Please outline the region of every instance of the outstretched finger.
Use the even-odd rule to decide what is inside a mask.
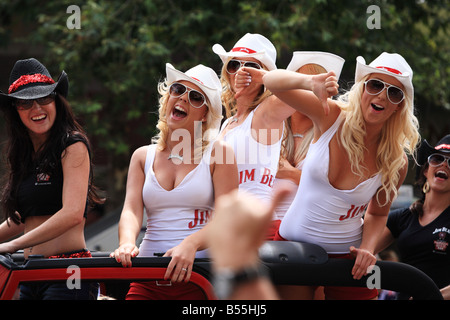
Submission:
[[[281,182],[280,183],[277,188],[274,189],[270,207],[268,209],[270,213],[274,211],[278,206],[293,190],[292,186],[289,184],[285,184]]]

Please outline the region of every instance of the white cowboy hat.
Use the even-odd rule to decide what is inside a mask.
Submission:
[[[188,70],[184,73],[174,68],[172,64],[166,62],[166,72],[167,80],[170,84],[177,81],[183,80],[188,81],[192,83],[197,85],[206,95],[210,103],[210,107],[214,110],[215,115],[222,115],[222,104],[221,99],[222,87],[219,79],[217,75],[214,70],[201,64],[198,65]],[[220,124],[221,117],[220,116],[218,125]]]
[[[277,69],[276,64],[276,58],[277,54],[274,45],[265,37],[259,34],[255,34],[247,33],[239,40],[236,43],[228,53],[220,44],[215,44],[212,48],[213,52],[217,54],[225,64],[228,58],[237,57],[252,57],[256,59],[262,63],[269,70],[273,70]]]
[[[384,52],[380,55],[368,65],[366,65],[365,60],[362,56],[358,56],[356,60],[357,62],[355,76],[355,82],[357,82],[368,74],[377,73],[385,74],[394,77],[401,82],[405,89],[407,95],[414,99],[414,90],[412,80],[413,76],[413,72],[410,66],[402,56],[396,53],[390,53]]]
[[[322,66],[327,72],[334,71],[338,80],[345,61],[343,58],[334,54],[326,52],[310,51],[295,51],[291,60],[286,70],[297,71],[301,67],[307,64],[316,64]]]

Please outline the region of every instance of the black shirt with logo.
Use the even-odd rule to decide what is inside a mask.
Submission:
[[[390,230],[392,234],[397,240],[397,244],[400,258],[402,262],[409,264],[421,270],[429,276],[436,284],[440,288],[450,285],[450,206],[434,220],[423,227],[419,222],[419,217],[408,208],[397,209],[390,212],[388,219],[387,226]]]
[[[25,222],[26,218],[32,216],[39,216],[52,215],[59,211],[62,207],[63,175],[61,160],[51,165],[51,169],[46,172],[42,172],[39,168],[39,164],[35,163],[29,167],[27,173],[20,184],[17,196],[17,200],[18,206],[17,210],[21,217],[21,221]],[[76,142],[86,142],[77,136],[69,136],[65,145],[61,151],[61,155],[65,149]]]

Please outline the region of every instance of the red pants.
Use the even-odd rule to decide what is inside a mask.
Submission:
[[[266,240],[278,240],[274,238],[278,235],[278,233],[279,227],[281,223],[281,220],[272,220],[266,235]]]
[[[169,281],[160,280],[158,281],[136,282],[130,283],[130,289],[126,297],[126,300],[206,300],[206,296],[202,289],[193,283],[172,283]]]

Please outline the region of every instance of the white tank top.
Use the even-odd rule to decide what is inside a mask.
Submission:
[[[223,138],[234,150],[239,174],[239,191],[243,190],[248,192],[265,201],[269,201],[271,198],[276,173],[278,169],[278,165],[281,147],[281,143],[282,137],[275,143],[268,145],[259,142],[254,139],[252,135],[252,119],[257,108],[255,108],[246,118],[242,124],[226,132]],[[261,142],[268,138],[271,133],[274,137],[278,134],[278,130],[271,130],[262,129],[259,133],[259,138]],[[222,125],[222,130],[227,126],[229,119]]]
[[[140,251],[139,256],[153,256],[155,252],[165,252],[169,249],[177,245],[184,239],[191,234],[201,229],[212,217],[214,202],[214,192],[212,179],[210,169],[210,159],[213,142],[204,154],[198,166],[188,173],[179,185],[175,188],[169,191],[160,186],[153,171],[153,167],[156,151],[156,144],[149,145],[146,158],[145,167],[145,180],[143,190],[143,199],[145,210],[147,214],[147,225],[146,232],[139,249]],[[202,258],[207,256],[206,249],[196,253],[196,258]]]
[[[287,240],[315,243],[322,246],[328,253],[335,254],[349,253],[349,246],[359,247],[361,242],[363,221],[362,217],[369,202],[381,185],[381,176],[378,174],[364,181],[351,190],[340,190],[333,187],[328,181],[329,157],[329,143],[339,127],[342,119],[339,115],[335,123],[319,138],[317,142],[311,144],[304,162],[300,184],[295,197],[281,223],[279,231],[280,235]]]

